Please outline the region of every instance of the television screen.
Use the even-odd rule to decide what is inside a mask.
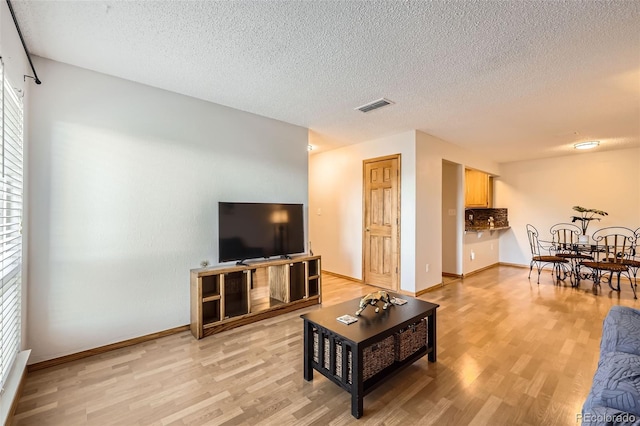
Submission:
[[[303,204],[247,203],[219,202],[218,224],[219,228],[219,261],[221,262],[286,255],[305,252],[304,237]]]

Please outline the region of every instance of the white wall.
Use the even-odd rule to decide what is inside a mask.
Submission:
[[[511,229],[501,234],[500,243],[500,262],[528,265],[530,260],[530,253],[526,233],[526,225],[530,223],[536,227],[541,235],[549,235],[549,229],[553,224],[561,222],[570,222],[570,217],[576,214],[571,207],[576,205],[604,210],[610,214],[598,222],[593,220],[587,233],[591,234],[599,228],[610,226],[623,226],[635,229],[640,227],[640,148],[599,152],[588,152],[575,155],[555,158],[501,164],[501,175],[496,181],[496,204],[500,207],[508,207]]]
[[[417,190],[416,213],[416,292],[420,291],[438,284],[442,282],[442,204],[443,200],[442,187],[442,168],[443,160],[462,165],[461,171],[466,166],[487,172],[491,174],[499,174],[498,164],[476,152],[466,150],[435,137],[419,131],[416,134],[416,186]],[[460,249],[457,255],[462,256],[464,222],[462,218],[464,201],[461,193],[457,210],[458,220],[458,240],[457,245]],[[426,264],[431,265],[426,273]],[[458,264],[466,265],[459,259]],[[465,269],[463,273],[471,272]]]
[[[459,170],[461,166],[457,164],[443,161],[442,170],[442,269],[444,273],[459,275],[458,259],[457,248],[459,224],[460,221],[458,207],[460,197],[459,184]]]
[[[309,162],[309,233],[314,253],[322,255],[323,269],[329,271],[362,280],[362,234],[363,160],[400,153],[401,157],[401,273],[400,289],[413,292],[414,280],[415,235],[415,132],[411,131],[391,136],[312,155]]]
[[[217,263],[217,201],[243,201],[307,203],[307,129],[45,59],[37,59],[36,66],[43,83],[31,92],[30,120],[29,249],[28,345],[33,349],[32,363],[183,325],[189,323],[189,269],[198,267],[202,259]]]
[[[501,230],[499,231],[465,232],[463,248],[463,273],[467,274],[499,263],[499,238],[501,233],[506,231]]]
[[[419,131],[410,131],[396,135],[317,154],[311,157],[309,174],[310,236],[314,251],[323,255],[323,269],[362,280],[362,160],[397,153],[402,153],[401,196],[401,290],[415,293],[442,282],[442,164],[445,160],[497,174],[498,165],[474,152],[470,152]],[[458,239],[459,254],[462,258],[462,201],[459,201],[457,211],[459,226]],[[462,184],[459,174],[459,192]],[[431,265],[426,273],[426,264]]]

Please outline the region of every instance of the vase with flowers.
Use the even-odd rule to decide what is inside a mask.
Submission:
[[[601,218],[595,216],[606,216],[609,214],[604,211],[596,209],[589,209],[579,206],[573,206],[573,210],[578,212],[580,215],[571,217],[573,223],[580,221],[580,226],[582,230],[582,235],[579,236],[579,243],[589,243],[589,237],[587,234],[587,229],[589,224],[592,220],[596,220],[600,221]]]

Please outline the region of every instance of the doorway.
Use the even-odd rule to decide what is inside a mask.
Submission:
[[[398,291],[400,270],[400,154],[363,160],[363,275],[364,283],[395,291]]]
[[[443,284],[448,283],[462,276],[462,270],[460,258],[461,248],[462,243],[460,225],[464,213],[461,194],[463,185],[461,175],[463,170],[462,165],[444,160],[442,163],[442,268]]]

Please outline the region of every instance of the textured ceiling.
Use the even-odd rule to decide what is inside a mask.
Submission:
[[[465,148],[482,152],[501,162],[570,154],[574,142],[595,139],[602,141],[600,150],[640,146],[640,1],[477,1],[437,2],[415,1],[173,1],[13,1],[14,8],[30,51],[37,55],[311,128],[313,142],[324,149],[417,129]],[[396,104],[365,114],[353,109],[383,96]],[[45,85],[47,75],[39,75]]]

